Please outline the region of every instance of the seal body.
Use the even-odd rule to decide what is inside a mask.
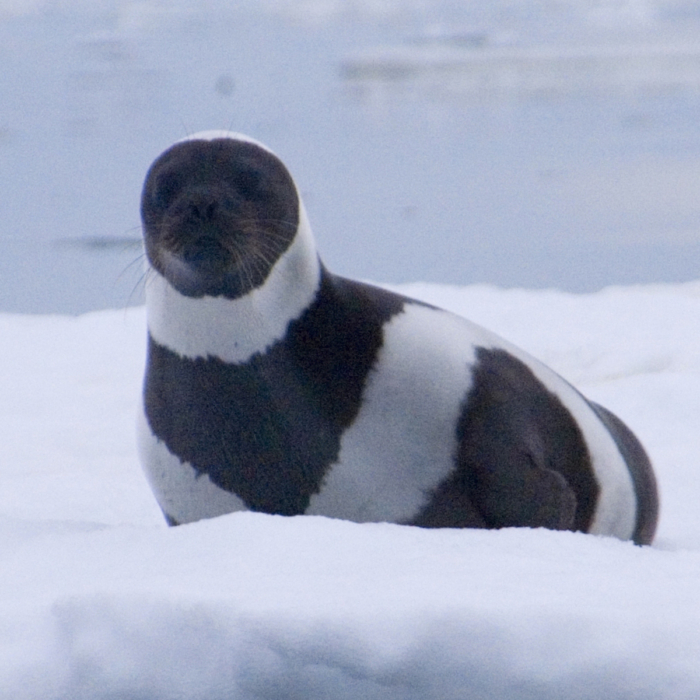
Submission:
[[[205,132],[175,144],[152,164],[143,187],[142,210],[145,246],[150,267],[146,290],[149,338],[139,436],[140,453],[149,481],[169,524],[179,524],[243,509],[286,515],[316,514],[362,522],[387,521],[429,527],[542,527],[583,531],[649,543],[656,528],[658,501],[653,470],[641,444],[619,418],[586,399],[559,376],[508,342],[456,315],[388,291],[330,274],[319,260],[301,198],[285,166],[264,145],[230,132]]]

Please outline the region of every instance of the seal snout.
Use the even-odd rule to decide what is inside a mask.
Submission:
[[[245,244],[244,237],[238,222],[240,208],[224,201],[233,199],[216,187],[204,188],[198,187],[191,190],[184,188],[168,208],[159,223],[157,233],[157,246],[152,247],[152,262],[176,288],[184,293],[194,295],[209,294],[225,285],[227,275],[237,275],[236,264],[244,258]]]
[[[198,200],[191,201],[188,206],[188,217],[194,222],[205,224],[213,221],[218,212],[219,206],[219,202],[211,198],[205,199],[201,198]]]
[[[185,248],[181,256],[183,262],[195,268],[200,268],[207,269],[211,274],[218,270],[223,274],[231,264],[231,252],[215,238],[207,236],[203,236],[193,242]]]
[[[244,203],[236,200],[235,193],[220,192],[213,186],[202,192],[200,187],[192,194],[186,193],[181,196],[180,200],[163,219],[163,245],[170,248],[173,253],[182,257],[184,261],[196,263],[205,258],[213,263],[218,261],[222,269],[229,265],[232,251],[244,249],[244,227],[241,223],[245,220]]]

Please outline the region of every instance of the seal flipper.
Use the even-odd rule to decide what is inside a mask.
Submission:
[[[180,525],[180,523],[174,518],[164,511],[162,511],[165,519],[169,527],[175,527]]]
[[[488,527],[541,527],[587,531],[593,519],[598,491],[587,447],[579,426],[557,396],[548,391],[523,362],[504,350],[477,348],[472,387],[466,399],[457,430],[459,448],[457,472],[452,477],[462,479],[469,497]]]
[[[416,517],[403,524],[429,528],[485,528],[489,527],[484,518],[470,498],[469,489],[466,483],[465,475],[460,471],[444,482],[432,493],[429,502]]]
[[[488,526],[493,528],[512,527],[543,527],[555,530],[573,530],[578,500],[562,474],[538,464],[533,454],[523,452],[515,458],[511,457],[504,463],[483,464],[473,480],[472,497]]]
[[[496,461],[488,463],[478,463],[479,457],[464,461],[459,469],[431,495],[429,504],[409,524],[424,527],[459,527],[482,528],[521,527],[545,527],[551,529],[574,529],[577,502],[576,495],[562,475],[538,463],[535,453],[521,451],[508,456],[496,449],[491,451]]]
[[[659,500],[657,484],[651,463],[643,447],[632,431],[614,414],[607,409],[589,400],[589,403],[609,431],[616,443],[628,467],[634,486],[637,509],[637,518],[632,538],[636,545],[650,544],[654,536],[658,519],[659,509]]]

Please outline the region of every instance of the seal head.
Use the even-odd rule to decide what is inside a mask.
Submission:
[[[271,269],[293,241],[299,222],[299,197],[292,178],[279,159],[253,142],[223,138],[190,140],[177,143],[161,155],[150,168],[143,189],[141,207],[146,253],[151,264],[177,291],[188,297],[219,296],[236,299],[263,285]]]

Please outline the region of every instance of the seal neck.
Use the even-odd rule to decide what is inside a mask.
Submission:
[[[321,266],[304,206],[300,203],[298,228],[293,242],[272,268],[264,284],[238,299],[205,296],[200,298],[192,298],[181,294],[154,268],[149,269],[145,292],[149,333],[155,342],[184,357],[192,359],[214,357],[226,362],[238,364],[246,362],[256,354],[263,353],[272,345],[284,337],[290,322],[300,317],[316,296],[320,284]]]

